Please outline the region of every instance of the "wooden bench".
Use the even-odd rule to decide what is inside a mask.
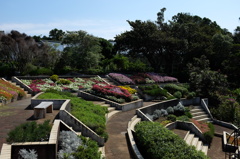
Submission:
[[[45,118],[45,114],[48,113],[52,113],[53,111],[53,102],[41,102],[40,104],[35,107],[34,108],[34,118]]]

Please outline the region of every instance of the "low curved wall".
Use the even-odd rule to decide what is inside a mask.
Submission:
[[[78,96],[82,97],[83,99],[95,101],[103,101],[107,104],[109,104],[113,107],[114,107],[118,110],[126,111],[142,107],[143,105],[143,100],[141,99],[135,101],[122,104],[117,103],[104,98],[99,97],[88,93],[87,92],[79,91],[78,92]]]

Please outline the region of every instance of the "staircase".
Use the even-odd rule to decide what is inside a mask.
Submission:
[[[103,101],[92,101],[93,103],[99,105],[103,106],[108,107],[108,114],[106,116],[107,121],[110,117],[111,117],[117,113],[122,112],[120,110],[116,110],[115,107],[111,107],[110,104],[107,104]]]
[[[195,146],[196,148],[196,150],[201,151],[206,155],[207,155],[208,150],[208,146],[207,144],[203,144],[203,142],[197,137],[192,133],[191,134],[189,130],[184,139],[188,145]]]
[[[193,109],[190,110],[191,114],[192,114],[193,118],[194,119],[198,121],[202,121],[209,122],[211,121],[211,119],[207,113],[206,114],[205,110],[203,110],[201,106],[193,106]]]

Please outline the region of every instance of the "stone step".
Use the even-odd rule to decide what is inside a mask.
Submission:
[[[191,109],[190,112],[192,113],[201,112],[205,111],[202,109]]]
[[[198,141],[197,145],[196,146],[196,150],[200,151],[202,149],[203,143],[202,141]]]
[[[191,145],[191,143],[194,137],[194,134],[190,134],[192,133],[188,134],[187,138],[185,139],[187,140],[185,140],[188,145]]]
[[[207,155],[208,149],[208,145],[203,145],[201,151],[206,155]]]
[[[103,101],[92,101],[93,103],[97,105],[102,105],[106,103]]]
[[[202,112],[195,112],[191,113],[193,117],[194,116],[202,115],[206,114],[203,110]]]
[[[201,118],[203,119],[199,119],[196,121],[202,121],[209,122],[213,121],[209,118]]]
[[[103,104],[100,106],[110,107],[112,105],[108,104]]]
[[[202,114],[204,115],[193,116],[193,119],[197,120],[201,119],[208,118],[208,115],[206,114]]]
[[[115,107],[108,107],[108,111],[110,112],[115,110]]]
[[[200,106],[192,106],[193,109],[202,109],[202,107]]]
[[[197,144],[199,140],[199,138],[194,136],[193,141],[192,139],[191,145],[196,147]]]

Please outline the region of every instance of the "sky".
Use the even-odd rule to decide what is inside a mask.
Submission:
[[[55,28],[65,31],[74,31],[83,30],[92,35],[107,39],[114,39],[115,36],[131,29],[126,20],[134,21],[137,20],[148,21],[146,20],[156,21],[158,12],[164,7],[166,8],[165,15],[165,21],[171,20],[173,16],[179,13],[188,13],[191,15],[196,15],[203,18],[204,17],[208,18],[213,21],[216,21],[221,28],[225,28],[229,31],[233,33],[237,26],[240,26],[240,8],[239,10],[240,0],[203,0],[199,1],[195,0],[149,0],[151,1],[143,0],[93,0],[56,0],[1,0],[0,19],[0,29],[7,33],[12,30],[16,30],[27,35],[49,36],[49,31]]]

